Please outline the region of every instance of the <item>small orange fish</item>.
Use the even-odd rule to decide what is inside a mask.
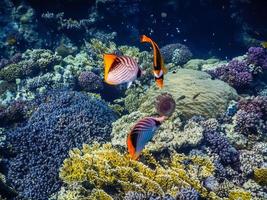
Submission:
[[[132,58],[127,56],[120,56],[113,54],[104,54],[104,78],[105,82],[111,85],[116,85],[124,83],[127,83],[127,88],[129,88],[133,81],[142,75],[142,72],[139,66],[136,61]]]
[[[139,157],[146,144],[152,139],[156,131],[159,127],[161,124],[166,118],[165,116],[160,116],[162,117],[146,117],[138,121],[134,126],[130,132],[127,137],[127,142],[128,152],[129,152],[132,159],[137,160]]]
[[[151,43],[151,44],[153,48],[153,53],[154,57],[153,62],[153,72],[157,86],[160,88],[162,88],[164,84],[163,82],[164,78],[164,74],[168,73],[167,72],[167,69],[165,68],[163,59],[158,46],[152,39],[144,35],[143,34],[140,38],[141,42],[146,42]]]

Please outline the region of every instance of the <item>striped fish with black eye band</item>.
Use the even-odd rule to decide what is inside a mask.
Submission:
[[[142,70],[134,59],[128,56],[120,56],[113,54],[104,54],[104,79],[106,83],[112,85],[116,85],[120,84],[127,83],[127,87],[128,89],[134,80],[135,80],[142,75]]]

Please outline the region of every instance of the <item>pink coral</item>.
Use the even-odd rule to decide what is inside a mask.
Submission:
[[[176,105],[175,101],[171,95],[167,93],[164,93],[160,95],[156,98],[156,104],[155,106],[157,111],[159,115],[164,116],[172,116],[170,115],[174,112]]]

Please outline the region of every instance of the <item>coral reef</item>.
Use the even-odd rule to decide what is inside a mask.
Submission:
[[[235,116],[234,120],[235,126],[235,130],[239,132],[246,135],[251,134],[263,134],[266,132],[267,122],[267,97],[256,96],[258,97],[253,97],[241,99],[238,103],[238,107],[237,105],[238,110]]]
[[[192,58],[192,54],[190,50],[187,46],[184,45],[179,43],[174,43],[176,44],[172,44],[166,45],[160,49],[166,63],[172,63],[176,65],[182,65],[186,63]]]
[[[104,141],[110,137],[111,127],[111,123],[116,119],[116,115],[103,102],[92,97],[77,92],[65,91],[53,91],[43,96],[38,100],[40,104],[34,112],[26,124],[6,132],[6,145],[11,147],[14,156],[10,157],[8,161],[8,166],[7,179],[18,192],[21,198],[38,199],[47,199],[49,195],[57,191],[61,184],[58,178],[58,171],[60,166],[67,155],[69,150],[75,147],[80,147],[84,142],[91,143],[94,141]]]
[[[98,77],[95,73],[87,71],[84,71],[83,73],[82,71],[78,77],[78,81],[79,85],[82,89],[83,90],[89,92],[99,91],[103,89],[103,83],[99,76]]]
[[[218,132],[209,130],[204,132],[204,137],[205,139],[209,144],[213,152],[218,154],[222,163],[224,164],[228,164],[232,165],[235,169],[239,169],[240,165],[240,160],[239,156],[240,156],[238,151],[232,146],[226,138]]]
[[[24,53],[22,55],[22,60],[17,63],[13,63],[6,66],[0,70],[0,79],[8,81],[14,81],[18,78],[23,78],[36,75],[43,71],[47,71],[52,68],[52,66],[56,64],[60,61],[60,57],[53,54],[52,51],[43,49],[36,49],[34,50],[28,50]]]
[[[247,56],[248,63],[253,64],[253,65],[261,67],[263,70],[267,70],[267,53],[265,49],[261,47],[251,47],[248,49]]]
[[[266,186],[267,184],[267,168],[255,168],[254,171],[254,175],[256,182],[257,182],[262,185]]]
[[[172,95],[176,102],[176,108],[184,117],[188,119],[195,115],[202,115],[208,117],[213,117],[219,113],[223,113],[226,109],[230,100],[237,99],[237,94],[235,90],[224,82],[217,80],[212,80],[209,74],[202,72],[194,70],[184,69],[179,69],[175,73],[171,73],[167,74],[164,83],[164,88],[161,90],[157,89],[153,86],[149,88],[141,98],[137,98],[131,97],[136,95],[135,89],[131,95],[130,90],[125,100],[126,107],[130,112],[138,110],[149,115],[156,114],[154,104],[156,97],[162,93],[166,92]],[[134,101],[130,100],[128,102],[127,98],[134,98]],[[135,105],[131,105],[132,102]]]
[[[0,127],[11,125],[12,123],[19,122],[23,121],[26,117],[27,111],[27,107],[26,102],[20,101],[14,101],[16,102],[12,102],[9,106],[6,107],[6,106],[1,107],[0,105]]]
[[[253,75],[251,71],[249,66],[246,61],[242,60],[233,59],[228,63],[217,68],[213,70],[209,70],[208,72],[212,77],[220,79],[227,83],[233,87],[238,90],[244,89],[250,86],[251,86],[253,79]]]
[[[70,184],[86,182],[89,187],[87,190],[90,192],[90,188],[99,188],[109,195],[115,195],[116,197],[123,196],[124,192],[133,191],[145,193],[150,192],[162,195],[168,193],[175,196],[177,192],[177,188],[186,188],[191,187],[195,190],[185,190],[181,189],[180,194],[194,196],[197,190],[202,197],[216,197],[215,193],[207,191],[201,184],[201,180],[213,174],[214,168],[208,158],[200,157],[199,156],[187,157],[181,154],[174,154],[170,160],[160,164],[147,152],[144,158],[147,165],[140,162],[129,159],[129,157],[120,153],[109,144],[102,145],[96,144],[92,146],[84,145],[82,149],[73,149],[70,153],[70,157],[65,160],[60,172],[60,177],[66,184]],[[153,165],[155,166],[152,168],[148,166]]]

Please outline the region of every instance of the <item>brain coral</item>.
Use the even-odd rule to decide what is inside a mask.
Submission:
[[[103,141],[109,139],[111,130],[111,124],[116,118],[115,114],[103,102],[92,97],[78,92],[66,91],[54,91],[40,98],[41,103],[26,124],[13,130],[6,132],[7,145],[11,146],[14,153],[14,157],[9,158],[8,167],[7,178],[19,193],[21,198],[44,200],[50,195],[60,188],[61,183],[58,177],[59,168],[65,158],[67,157],[69,150],[75,147],[81,147],[83,143],[91,143],[94,141]]]
[[[155,100],[158,95],[165,92],[171,94],[176,101],[176,107],[187,119],[195,115],[202,115],[206,117],[214,117],[220,113],[223,113],[226,109],[230,100],[237,99],[237,94],[235,90],[226,83],[222,81],[218,80],[212,80],[210,75],[204,72],[194,70],[184,69],[180,69],[175,73],[168,73],[165,77],[164,84],[164,88],[160,90],[153,86],[147,90],[146,94],[140,99],[140,103],[136,109],[142,112],[150,114],[156,114],[155,110],[154,105]],[[127,107],[132,107],[129,101]],[[130,98],[131,96],[125,98]]]
[[[122,154],[115,149],[109,144],[102,145],[96,144],[92,146],[86,145],[80,150],[76,148],[70,151],[70,157],[65,160],[60,172],[60,177],[67,185],[78,184],[84,188],[83,196],[87,199],[93,199],[90,195],[92,190],[96,188],[101,190],[111,197],[117,197],[114,199],[122,198],[129,191],[145,193],[149,192],[161,195],[169,194],[174,196],[180,188],[194,188],[203,198],[216,197],[216,196],[213,192],[209,192],[202,184],[201,181],[207,177],[213,174],[214,168],[210,160],[207,158],[196,156],[188,157],[181,154],[174,154],[170,160],[169,159],[161,164],[152,156],[147,151],[144,159],[144,163],[130,159],[127,155]]]

